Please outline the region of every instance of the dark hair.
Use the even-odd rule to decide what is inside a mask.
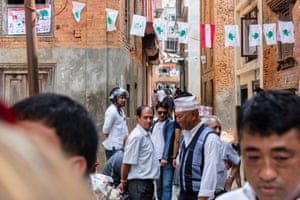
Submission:
[[[136,115],[139,117],[141,117],[142,110],[146,109],[147,108],[151,109],[154,115],[154,110],[151,106],[145,105],[140,105],[142,106],[138,106],[136,110]]]
[[[185,91],[180,92],[175,98],[174,96],[174,99],[183,97],[192,96],[194,96],[190,93]]]
[[[264,91],[262,88],[258,87],[254,87],[253,92],[259,93]]]
[[[18,120],[24,120],[39,121],[47,126],[55,129],[56,133],[60,140],[64,152],[69,155],[79,155],[84,157],[87,162],[87,169],[86,174],[88,174],[97,160],[98,140],[98,135],[96,126],[94,121],[83,105],[66,96],[50,93],[45,93],[32,96],[18,102],[12,107],[16,113]]]
[[[299,135],[299,139],[300,137],[300,97],[289,91],[285,90],[273,90],[259,93],[247,101],[245,103],[241,108],[238,115],[237,124],[237,128],[240,140],[242,137],[242,132],[245,131],[250,134],[258,134],[265,137],[269,136],[274,133],[280,135],[284,134],[292,128],[298,129]]]
[[[167,110],[169,110],[169,105],[167,101],[161,101],[163,102],[159,102],[156,106],[156,110],[159,108],[163,108]]]

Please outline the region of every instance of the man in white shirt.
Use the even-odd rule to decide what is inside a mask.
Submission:
[[[177,98],[174,100],[175,104],[175,116],[176,120],[182,129],[182,133],[184,138],[180,148],[179,161],[179,173],[180,191],[179,200],[205,200],[214,198],[215,191],[217,183],[218,170],[218,166],[223,162],[220,157],[220,152],[221,142],[219,136],[211,129],[204,124],[201,124],[201,120],[199,116],[198,107],[195,96],[186,96]]]
[[[160,168],[158,159],[155,152],[154,146],[151,140],[151,135],[150,131],[153,123],[154,114],[154,110],[149,106],[140,106],[137,108],[136,115],[138,124],[134,130],[129,134],[125,147],[124,156],[122,165],[121,176],[121,181],[120,188],[123,193],[127,187],[129,198],[131,200],[152,200],[154,193],[154,186],[153,182],[159,178]]]
[[[285,90],[279,90],[275,91],[269,91],[261,92],[250,99],[241,108],[238,117],[237,125],[241,148],[241,152],[243,160],[245,175],[249,184],[245,184],[242,188],[225,194],[216,199],[221,200],[231,200],[235,199],[244,200],[293,200],[300,199],[300,116],[300,97],[289,91]]]
[[[122,149],[123,145],[124,138],[128,135],[128,130],[125,113],[122,108],[125,106],[126,100],[129,96],[128,92],[124,89],[119,87],[116,87],[111,90],[109,98],[112,103],[111,104],[107,109],[105,113],[105,117],[103,127],[103,133],[106,138],[103,143],[107,160],[116,152],[121,149]]]
[[[157,196],[158,200],[170,200],[172,196],[172,184],[174,173],[174,169],[172,164],[174,159],[173,154],[173,150],[175,134],[175,122],[168,117],[168,110],[169,108],[167,102],[159,102],[156,107],[158,120],[153,123],[152,129],[151,138],[153,142],[157,156],[160,162],[160,178],[156,181],[157,191]]]
[[[221,157],[224,162],[219,165],[218,174],[218,181],[216,191],[216,195],[214,196],[217,196],[227,191],[225,190],[231,188],[225,188],[225,184],[227,180],[227,165],[226,167],[227,162],[231,162],[233,166],[232,165],[232,170],[236,173],[229,175],[228,180],[232,182],[233,175],[239,175],[240,159],[240,158],[238,154],[234,149],[230,143],[223,141],[221,141],[222,145],[220,154],[221,154]],[[201,119],[201,122],[206,124],[212,129],[220,136],[222,131],[221,121],[220,120],[217,116],[213,115],[208,115],[210,116],[206,116]]]

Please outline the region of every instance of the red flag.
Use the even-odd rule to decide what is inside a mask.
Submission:
[[[214,35],[215,29],[215,25],[211,24],[201,24],[200,26],[200,30],[201,44],[202,48],[213,48]]]

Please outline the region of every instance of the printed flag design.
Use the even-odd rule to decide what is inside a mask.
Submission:
[[[106,15],[107,29],[108,33],[109,31],[113,31],[116,30],[115,24],[117,16],[118,16],[118,11],[116,10],[111,9],[107,8],[106,11]]]
[[[76,1],[72,1],[73,7],[72,11],[75,19],[78,23],[79,22],[81,17],[81,12],[85,6],[87,4],[83,3],[77,2]]]
[[[240,42],[239,35],[238,25],[226,25],[224,26],[225,30],[225,47],[232,46],[236,46],[234,47],[240,46]]]
[[[278,28],[279,36],[278,34],[279,40],[280,41],[284,44],[285,43],[293,43],[295,42],[294,35],[294,26],[292,22],[290,21],[286,22],[280,21],[278,23]]]
[[[143,37],[144,35],[145,30],[146,26],[146,17],[144,16],[137,15],[133,15],[133,21],[131,27],[130,34],[133,35],[139,36]]]
[[[168,25],[167,27],[167,21],[163,19],[154,19],[153,23],[153,27],[158,38],[158,40],[167,40],[168,33],[167,32],[168,28],[167,30]]]
[[[250,47],[257,46],[261,46],[262,44],[262,29],[261,25],[257,24],[251,24],[253,25],[249,25],[249,45]]]
[[[201,44],[202,48],[213,48],[214,35],[215,31],[215,25],[209,24],[201,24],[200,27]]]
[[[178,33],[179,43],[184,43],[185,45],[188,41],[188,40],[189,24],[187,23],[181,22],[177,22],[178,26]]]
[[[263,30],[267,46],[268,45],[272,45],[277,44],[276,35],[276,24],[274,23],[270,24],[263,24]]]

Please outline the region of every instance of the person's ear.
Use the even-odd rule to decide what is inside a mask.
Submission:
[[[87,167],[87,162],[85,158],[81,156],[73,156],[69,158],[68,161],[70,164],[72,170],[77,174],[81,176],[83,176],[85,174]]]

